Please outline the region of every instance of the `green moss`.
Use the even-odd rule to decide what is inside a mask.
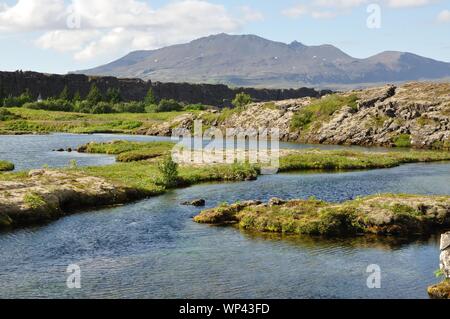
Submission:
[[[26,205],[27,205],[31,208],[36,209],[43,207],[44,207],[47,205],[45,201],[40,195],[32,193],[27,193],[24,197],[24,201]]]
[[[15,167],[13,163],[6,161],[4,161],[0,160],[0,172],[9,171],[11,171],[15,169]]]
[[[339,236],[344,236],[368,233],[382,234],[386,235],[393,234],[408,234],[427,233],[434,227],[444,227],[449,225],[448,220],[438,218],[431,213],[425,217],[413,207],[423,201],[430,201],[450,207],[450,196],[430,196],[426,198],[422,196],[401,194],[402,195],[384,194],[359,199],[338,204],[324,202],[311,199],[307,200],[294,200],[278,206],[253,204],[244,205],[239,203],[207,210],[202,212],[194,218],[195,222],[213,224],[224,224],[237,223],[241,228],[255,231],[293,234]]]
[[[303,108],[297,113],[294,116],[291,123],[291,130],[301,130],[308,129],[313,123],[317,123],[319,125],[324,122],[328,121],[333,114],[345,106],[348,106],[356,111],[358,98],[356,94],[348,95],[333,94],[314,101],[309,105]]]
[[[408,134],[402,134],[394,138],[394,143],[396,147],[411,147],[411,136]]]
[[[432,286],[428,288],[428,293],[432,299],[450,299],[450,279],[445,279],[442,283]]]

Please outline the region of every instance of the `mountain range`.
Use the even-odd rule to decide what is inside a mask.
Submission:
[[[155,50],[135,51],[113,62],[92,69],[74,72],[88,75],[113,76],[124,78],[140,78],[146,80],[166,82],[219,83],[233,86],[290,88],[304,86],[313,86],[327,88],[362,87],[377,83],[414,81],[419,80],[438,80],[450,77],[450,64],[406,52],[386,51],[364,59],[354,58],[332,45],[308,46],[296,41],[289,44],[272,41],[253,35],[237,35],[219,34],[198,39],[189,43],[170,46]]]

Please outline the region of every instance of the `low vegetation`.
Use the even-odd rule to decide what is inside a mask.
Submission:
[[[369,152],[338,150],[327,151],[315,150],[309,150],[307,151],[301,151],[293,152],[280,158],[280,171],[309,170],[309,169],[326,170],[340,170],[363,169],[388,168],[397,166],[402,164],[424,162],[446,161],[450,160],[450,152],[434,151],[382,152]]]
[[[333,94],[314,101],[309,105],[303,108],[294,115],[291,124],[291,129],[296,130],[306,130],[314,124],[320,125],[322,122],[326,122],[332,115],[343,107],[347,106],[355,110],[357,109],[357,104],[358,96],[353,94],[348,96],[346,95]]]
[[[450,279],[445,279],[444,281],[436,285],[432,286],[428,288],[428,293],[432,299],[450,299]]]
[[[272,199],[267,205],[256,202],[237,203],[232,205],[224,204],[216,208],[203,211],[193,219],[198,223],[217,224],[235,224],[244,229],[265,232],[292,234],[336,236],[344,236],[361,234],[404,235],[425,234],[450,225],[450,196],[432,196],[381,194],[358,199],[338,204],[325,202],[315,199],[284,201],[277,199]]]
[[[0,160],[0,172],[11,171],[13,171],[15,168],[14,164],[10,162],[6,161]]]
[[[411,136],[408,134],[402,134],[394,138],[394,143],[396,147],[411,147]]]

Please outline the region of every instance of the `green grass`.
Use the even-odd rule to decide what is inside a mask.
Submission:
[[[169,142],[141,142],[119,141],[113,141],[115,142],[103,143],[90,143],[80,147],[79,151],[89,153],[117,155],[117,161],[122,162],[130,162],[150,159],[169,154],[171,150],[176,144]]]
[[[382,153],[339,150],[327,151],[311,150],[290,154],[280,158],[280,171],[309,170],[340,170],[363,169],[388,168],[408,163],[443,161],[450,160],[450,152],[434,151],[419,151],[397,152],[390,152]]]
[[[394,138],[394,143],[396,147],[401,147],[399,148],[406,147],[411,147],[411,136],[408,134],[402,134]]]
[[[279,205],[269,205],[238,203],[231,205],[224,205],[204,211],[194,218],[195,222],[210,224],[236,224],[245,229],[263,232],[310,235],[343,236],[370,233],[389,235],[394,234],[413,234],[426,233],[435,228],[448,226],[450,222],[446,218],[449,214],[437,217],[434,213],[425,213],[417,209],[417,204],[426,201],[443,205],[442,207],[450,207],[450,196],[431,196],[382,194],[370,196],[338,204],[325,202],[314,199],[289,201]]]
[[[358,97],[354,94],[349,96],[334,94],[314,101],[309,105],[303,108],[298,112],[294,116],[291,123],[291,130],[305,130],[309,128],[314,124],[322,125],[321,123],[328,121],[332,115],[343,107],[348,106],[356,110]]]
[[[11,171],[15,169],[15,167],[13,163],[6,161],[0,160],[0,172]]]
[[[24,196],[24,200],[25,204],[31,208],[36,209],[46,206],[47,204],[46,202],[40,195],[32,193],[28,193]]]
[[[10,108],[6,110],[9,114],[5,121],[0,121],[0,133],[45,133],[58,132],[81,133],[134,133],[140,129],[145,129],[172,120],[178,116],[188,113],[198,113],[198,111],[173,112],[159,113],[129,113],[107,114],[95,114],[75,113],[52,111],[25,109],[27,108]]]

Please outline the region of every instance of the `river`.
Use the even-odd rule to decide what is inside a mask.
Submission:
[[[267,200],[272,197],[291,198],[305,198],[312,196],[329,201],[342,201],[369,194],[384,192],[450,195],[450,163],[435,164],[411,164],[389,169],[336,173],[284,174],[260,177],[257,181],[219,184],[205,184],[172,191],[164,195],[128,205],[70,215],[48,225],[0,233],[0,298],[285,298],[427,298],[426,287],[438,281],[433,272],[438,268],[439,246],[437,237],[408,240],[383,239],[374,237],[332,240],[318,238],[254,234],[231,227],[218,227],[196,224],[191,219],[200,209],[180,205],[184,200],[206,198],[208,208],[223,202],[252,199]],[[53,166],[65,166],[72,158],[82,165],[104,165],[114,161],[110,156],[83,156],[76,153],[53,153],[51,149],[73,147],[92,140],[131,139],[141,140],[158,139],[149,137],[96,135],[92,136],[63,134],[44,136],[23,136],[0,138],[0,158],[12,160],[20,169],[41,167],[44,163]],[[68,264],[77,264],[81,270],[81,289],[68,289],[66,285]],[[381,289],[369,289],[366,282],[369,275],[366,268],[374,263],[381,268]],[[14,157],[4,157],[14,148]]]

